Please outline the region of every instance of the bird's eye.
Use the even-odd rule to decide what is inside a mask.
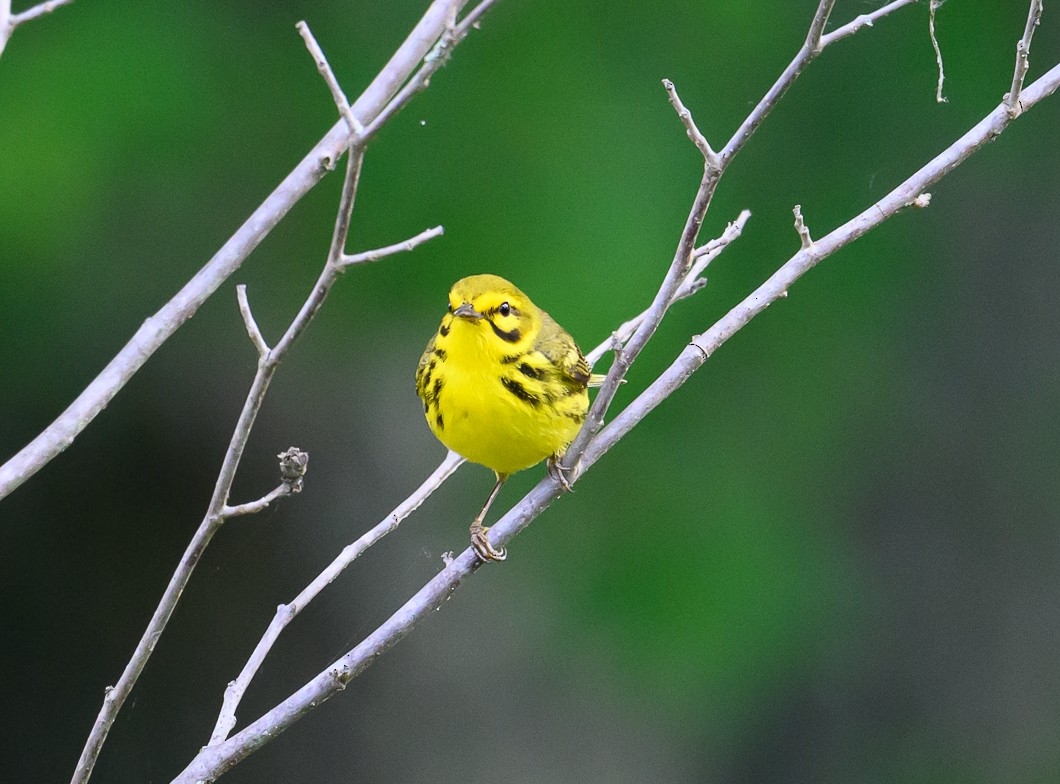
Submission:
[[[451,313],[453,312],[453,307],[451,303],[451,302],[447,304],[447,310],[450,314]]]
[[[511,305],[507,302],[503,302],[498,309],[499,314],[505,317],[510,315],[511,311]]]

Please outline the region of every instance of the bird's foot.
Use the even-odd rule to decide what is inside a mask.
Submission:
[[[487,536],[489,528],[483,527],[480,522],[476,521],[471,525],[470,530],[471,543],[480,559],[484,562],[505,560],[507,555],[505,548],[497,549],[493,547]]]
[[[573,469],[563,467],[560,463],[560,459],[554,456],[547,459],[547,473],[560,484],[566,492],[573,493],[573,488],[566,475]]]

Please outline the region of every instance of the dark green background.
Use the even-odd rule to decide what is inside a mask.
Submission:
[[[930,210],[906,212],[824,263],[740,333],[512,545],[507,563],[482,569],[451,602],[343,693],[224,778],[233,782],[848,782],[1022,782],[1060,779],[1060,534],[1059,98],[1039,106],[935,188]],[[215,539],[101,757],[96,782],[169,781],[207,739],[224,691],[272,616],[347,543],[384,516],[432,470],[445,452],[426,429],[411,378],[455,278],[487,270],[513,279],[589,348],[649,302],[671,258],[701,167],[658,82],[672,77],[707,136],[719,147],[796,52],[817,2],[572,3],[502,0],[424,93],[382,133],[368,154],[350,249],[385,245],[441,222],[447,233],[418,251],[349,273],[276,376],[235,485],[234,500],[251,500],[275,484],[275,453],[294,443],[312,453],[306,492],[258,516],[229,523]],[[426,7],[426,0],[148,3],[84,0],[16,31],[0,64],[0,459],[13,454],[62,410],[131,336],[210,256],[335,120],[334,106],[292,25],[307,18],[351,97],[372,78]],[[234,284],[245,281],[265,336],[275,340],[303,300],[325,256],[340,182],[334,175],[303,199],[238,272],[148,363],[74,446],[0,504],[1,776],[5,781],[67,781],[103,695],[122,669],[203,511],[256,360],[237,313]],[[829,49],[803,76],[725,175],[703,231],[713,237],[745,206],[754,212],[743,237],[714,264],[706,291],[676,306],[631,373],[617,404],[629,402],[681,349],[795,252],[791,207],[798,202],[817,237],[873,203],[989,112],[1008,88],[1027,3],[951,1],[938,12],[950,103],[937,106],[925,1]],[[441,553],[466,546],[466,527],[493,479],[471,465],[335,583],[283,636],[241,707],[244,721],[273,705],[362,638],[441,567]],[[1060,10],[1049,6],[1033,45],[1031,79],[1060,59]],[[539,467],[513,479],[499,503],[509,506],[543,474]],[[839,0],[832,27],[883,3]]]

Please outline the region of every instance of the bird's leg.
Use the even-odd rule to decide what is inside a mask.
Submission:
[[[574,493],[574,491],[566,475],[571,469],[563,467],[560,463],[563,455],[553,455],[546,460],[548,474],[560,484],[561,484],[566,492]]]
[[[493,547],[487,536],[488,528],[483,526],[482,522],[493,502],[507,478],[507,474],[497,474],[497,482],[488,497],[482,509],[470,526],[471,543],[482,562],[495,561],[502,561],[506,559],[506,550],[502,548],[498,550]]]

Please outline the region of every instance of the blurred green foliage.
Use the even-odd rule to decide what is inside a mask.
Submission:
[[[903,214],[823,264],[741,332],[514,544],[507,564],[482,570],[450,604],[325,708],[228,775],[225,781],[1024,781],[1057,779],[1060,509],[1059,99],[1045,101],[937,187],[930,209]],[[169,780],[206,740],[222,694],[274,613],[352,539],[406,496],[443,456],[421,419],[411,374],[456,278],[486,270],[513,279],[589,348],[649,302],[669,261],[699,177],[699,162],[658,81],[670,77],[714,146],[720,146],[797,51],[816,2],[632,4],[501,1],[430,86],[371,146],[358,199],[350,250],[384,245],[441,222],[447,234],[414,252],[347,275],[277,376],[236,482],[236,501],[257,497],[274,484],[274,454],[293,443],[312,453],[306,493],[219,534],[102,755],[96,781]],[[17,30],[0,61],[0,458],[15,453],[75,397],[149,315],[178,290],[335,120],[334,106],[292,26],[306,18],[351,96],[368,83],[422,13],[426,2],[144,3],[83,1]],[[234,283],[245,282],[266,337],[278,336],[308,292],[326,253],[340,182],[331,176],[306,197],[65,453],[0,505],[6,711],[3,779],[43,781],[69,776],[107,684],[117,678],[205,505],[255,363],[235,306]],[[702,233],[714,237],[744,206],[754,212],[743,237],[713,264],[707,289],[674,308],[618,397],[628,403],[697,334],[754,288],[797,249],[790,208],[799,202],[816,237],[870,205],[993,109],[1008,86],[1026,4],[949,2],[938,13],[949,103],[938,105],[925,2],[829,48],[804,74],[724,177]],[[466,525],[492,478],[474,466],[463,469],[404,527],[367,555],[285,634],[239,712],[245,720],[272,706],[372,629],[441,566],[440,553],[466,546]],[[1047,9],[1032,49],[1031,80],[1060,59],[1060,18]],[[541,476],[537,469],[514,478],[498,504],[512,503]],[[882,3],[839,0],[833,27]]]

